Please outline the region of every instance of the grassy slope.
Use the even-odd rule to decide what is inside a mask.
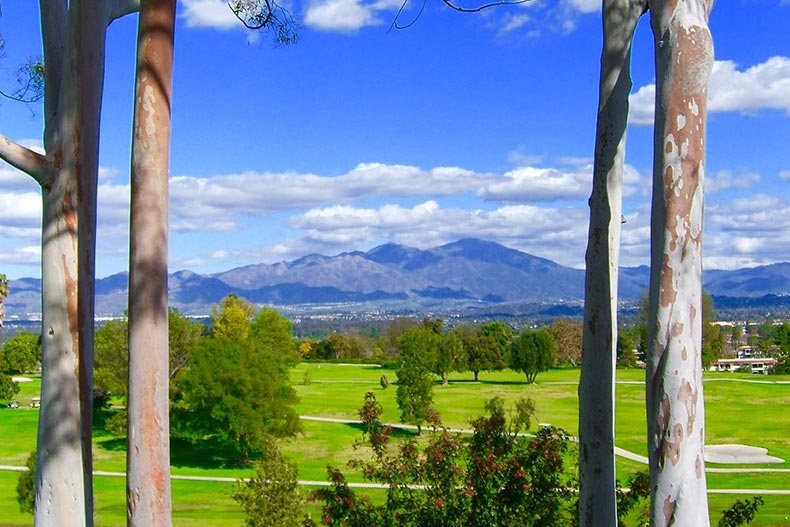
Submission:
[[[706,374],[707,435],[709,444],[740,443],[768,447],[771,454],[790,460],[790,416],[784,410],[790,402],[790,386],[735,382],[731,380],[776,380],[752,375]],[[555,370],[539,375],[537,385],[524,385],[522,376],[509,371],[492,373],[481,372],[479,384],[472,382],[471,374],[454,374],[449,386],[435,385],[435,401],[446,425],[467,429],[470,419],[482,413],[484,401],[496,395],[510,402],[520,397],[530,397],[537,402],[538,420],[576,432],[578,370]],[[385,410],[383,420],[393,422],[399,421],[394,385],[383,391],[378,382],[383,372],[393,383],[395,372],[378,368],[303,364],[293,370],[292,379],[301,398],[298,411],[305,415],[355,419],[365,391],[374,391]],[[324,480],[326,464],[344,467],[347,460],[356,455],[351,445],[359,436],[359,429],[350,425],[304,422],[304,435],[284,443],[284,450],[298,462],[303,479]],[[173,481],[174,525],[240,525],[242,516],[230,497],[234,484],[225,483]],[[34,446],[38,412],[27,407],[29,400],[38,390],[38,381],[22,384],[18,398],[23,406],[18,410],[0,409],[0,464],[21,465]],[[617,398],[617,428],[618,446],[645,455],[644,371],[622,371],[618,373]],[[250,470],[228,466],[211,444],[202,449],[178,442],[173,442],[173,474],[237,477],[248,475]],[[125,525],[124,482],[122,478],[96,477],[97,526]],[[752,488],[789,489],[787,474],[753,474],[708,474],[709,488]],[[96,470],[123,471],[125,464],[125,440],[97,432],[95,454]],[[30,517],[19,514],[15,500],[16,473],[0,471],[0,525],[30,525]],[[790,496],[765,496],[766,505],[753,526],[786,525],[785,516],[790,513]],[[720,512],[734,501],[735,496],[711,495],[710,504],[714,523]],[[642,467],[636,462],[618,459],[618,472],[622,477]],[[305,370],[310,371],[311,383],[304,384]],[[790,462],[786,462],[778,468],[790,468]]]

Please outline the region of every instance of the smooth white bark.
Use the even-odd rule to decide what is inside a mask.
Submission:
[[[657,0],[650,3],[651,19],[655,41],[657,79],[653,203],[651,230],[651,276],[649,313],[650,337],[647,361],[647,391],[648,445],[651,481],[651,525],[658,527],[703,527],[709,525],[704,457],[704,435],[705,429],[701,357],[702,233],[707,87],[713,60],[713,43],[707,22],[710,5],[703,0],[683,0],[676,2]]]
[[[589,201],[590,211],[589,236],[586,257],[586,276],[582,366],[579,388],[579,415],[580,525],[584,527],[616,525],[617,519],[614,444],[614,417],[615,409],[614,386],[617,334],[617,284],[621,222],[622,184],[629,96],[631,88],[630,68],[631,44],[636,25],[643,12],[646,2],[634,2],[626,0],[605,0],[603,8],[604,39],[601,60],[600,86],[592,196]]]

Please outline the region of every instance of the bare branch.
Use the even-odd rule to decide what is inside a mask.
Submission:
[[[454,10],[461,12],[470,13],[479,12],[492,7],[507,5],[516,5],[529,2],[531,0],[501,0],[485,4],[471,8],[468,8],[455,5],[451,0],[442,0],[444,4]]]
[[[0,96],[19,102],[26,103],[35,103],[41,101],[44,96],[44,66],[42,60],[39,58],[34,60],[28,59],[25,64],[18,69],[16,73],[17,77],[18,89],[10,93],[0,90]]]
[[[0,134],[0,158],[14,167],[28,174],[42,186],[46,186],[51,182],[53,171],[52,166],[46,157],[28,148],[24,147]]]
[[[292,44],[298,40],[298,26],[289,11],[280,5],[274,0],[226,0],[230,9],[246,28],[256,30],[267,28],[272,31],[276,42],[282,44]]]
[[[135,12],[139,12],[140,8],[140,0],[111,0],[108,19],[108,25],[114,21],[127,15]]]
[[[526,3],[532,0],[498,0],[493,2],[487,3],[473,7],[464,7],[458,5],[451,0],[441,0],[445,5],[456,11],[466,13],[474,13],[482,11],[489,8],[508,5],[517,5]],[[404,25],[398,24],[398,21],[410,0],[403,0],[403,1],[397,12],[391,25],[389,30],[396,29],[405,29],[413,25],[420,17],[424,10],[426,4],[426,0],[423,1],[419,11],[411,21]]]

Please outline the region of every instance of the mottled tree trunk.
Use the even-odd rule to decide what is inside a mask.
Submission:
[[[655,41],[657,83],[651,236],[651,272],[649,318],[649,347],[647,361],[647,411],[651,488],[651,526],[697,527],[709,525],[704,457],[704,414],[701,360],[701,297],[703,197],[707,86],[713,62],[713,45],[707,22],[711,4],[704,0],[650,1],[651,19]]]
[[[129,317],[129,375],[127,477],[127,524],[131,527],[154,527],[171,525],[171,496],[169,456],[169,407],[167,276],[169,141],[171,124],[170,106],[172,77],[175,0],[142,0],[138,30],[137,79],[133,133],[131,197]]]
[[[622,186],[629,93],[631,88],[630,63],[632,38],[637,23],[644,11],[646,1],[605,0],[603,8],[604,39],[602,56],[592,196],[589,201],[590,211],[589,236],[586,257],[586,275],[582,365],[579,388],[580,496],[580,525],[584,527],[617,525],[614,447],[614,380],[616,360],[617,322],[617,283],[621,218]]]

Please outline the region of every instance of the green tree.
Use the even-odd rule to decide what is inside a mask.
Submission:
[[[510,346],[514,336],[513,330],[508,325],[501,321],[496,321],[483,324],[480,328],[480,336],[493,338],[497,345],[496,351],[506,364],[509,356]]]
[[[267,440],[262,450],[262,458],[254,463],[255,474],[247,480],[239,480],[237,489],[232,496],[245,513],[245,527],[295,527],[303,521],[304,515],[302,509],[305,501],[300,491],[298,483],[298,471],[296,463],[286,458],[272,440]]]
[[[124,318],[108,321],[95,331],[95,344],[94,391],[114,394],[126,398],[128,387],[128,321]]]
[[[183,374],[198,346],[205,330],[204,325],[191,319],[184,315],[176,308],[170,307],[168,311],[168,336],[169,358],[170,400],[178,400],[182,395],[181,383]]]
[[[435,359],[438,336],[429,328],[422,326],[408,329],[400,339],[401,363],[396,372],[397,380],[396,400],[401,412],[401,422],[417,425],[420,434],[422,424],[431,420],[436,415],[432,405],[433,399],[433,375],[432,370]]]
[[[761,496],[755,496],[748,500],[736,500],[730,508],[724,511],[718,523],[718,527],[738,527],[744,525],[749,525],[754,518],[760,507],[764,505],[764,501]]]
[[[95,331],[95,357],[94,390],[101,392],[107,392],[126,397],[128,388],[128,321],[124,318],[109,321]],[[182,393],[181,381],[191,357],[197,348],[205,328],[203,324],[191,320],[175,308],[169,308],[168,323],[170,397],[174,401],[180,398]]]
[[[550,332],[545,327],[537,330],[525,329],[512,341],[510,368],[525,374],[528,383],[534,383],[538,373],[546,371],[553,366],[556,358],[557,346]]]
[[[399,356],[400,352],[399,341],[408,329],[415,327],[419,325],[417,321],[409,317],[397,317],[390,322],[386,330],[382,333],[380,341],[380,347],[389,358],[393,358]]]
[[[2,362],[3,371],[17,373],[29,372],[35,369],[40,361],[41,357],[41,342],[40,337],[29,332],[21,332],[4,343],[2,350]]]
[[[520,433],[528,428],[535,406],[528,400],[521,400],[516,405],[513,418],[508,422],[503,401],[495,398],[486,404],[488,415],[472,422],[474,432],[471,440],[438,427],[419,445],[415,438],[404,441],[395,449],[390,446],[392,429],[381,424],[382,409],[372,393],[367,393],[360,414],[363,424],[363,441],[358,444],[370,449],[362,459],[353,459],[350,465],[359,470],[367,480],[387,487],[386,502],[376,504],[366,496],[358,496],[348,486],[342,473],[334,468],[328,468],[331,486],[314,492],[313,500],[322,502],[322,524],[334,527],[366,527],[374,525],[392,527],[505,527],[526,526],[563,527],[572,523],[574,501],[564,471],[564,457],[569,447],[567,433],[547,426],[530,437]]]
[[[317,343],[312,352],[315,357],[324,360],[332,360],[350,357],[352,353],[352,346],[350,340],[345,334],[333,333],[328,336]]]
[[[20,472],[17,481],[16,494],[17,492],[17,500],[21,512],[33,514],[35,505],[35,490],[36,468],[36,451],[30,453],[26,461],[27,471]]]
[[[247,339],[250,326],[250,322],[255,311],[255,307],[243,298],[231,293],[221,301],[219,306],[212,304],[211,311],[212,327],[211,332],[213,336],[218,337],[226,336],[243,340]]]
[[[460,337],[455,332],[441,334],[436,336],[437,341],[434,352],[433,372],[441,377],[443,385],[449,385],[449,373],[452,371],[462,371],[466,364],[463,343]]]
[[[250,310],[238,307],[250,305],[240,298],[224,299],[222,308],[214,312],[215,325],[211,334],[201,340],[183,380],[183,416],[188,431],[196,438],[211,436],[237,448],[240,461],[246,464],[250,455],[262,453],[268,436],[293,436],[300,428],[299,418],[292,406],[299,400],[289,381],[288,370],[297,360],[296,348],[290,335],[290,322],[273,310],[264,310],[252,321]]]
[[[481,328],[472,326],[459,326],[455,331],[459,336],[462,342],[465,356],[465,364],[467,369],[473,372],[474,380],[478,380],[480,371],[498,371],[504,369],[507,365],[504,351],[498,340],[490,334],[486,335],[482,334]]]
[[[8,400],[14,397],[19,391],[19,387],[18,383],[13,381],[12,377],[0,372],[0,400]]]
[[[717,316],[712,297],[703,291],[702,300],[702,345],[701,358],[703,367],[706,369],[714,362],[719,359],[724,349],[724,336],[719,325],[714,324]]]
[[[557,359],[563,363],[570,363],[575,369],[581,360],[582,340],[582,323],[571,319],[564,318],[554,320],[549,328],[548,328],[557,343]]]
[[[633,341],[628,333],[623,331],[618,332],[617,349],[617,365],[626,368],[633,368],[637,366],[637,359],[636,354],[634,351],[635,346]]]

